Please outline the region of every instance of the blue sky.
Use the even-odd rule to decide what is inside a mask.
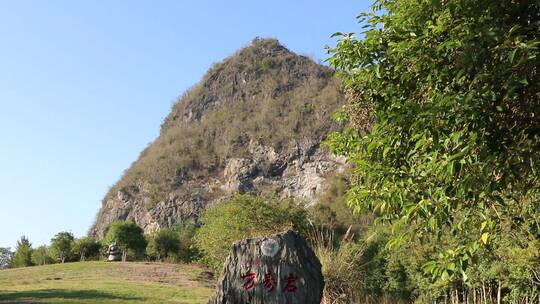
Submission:
[[[0,247],[13,247],[20,235],[26,235],[34,245],[46,244],[56,232],[71,231],[78,237],[86,234],[94,219],[105,193],[137,157],[140,151],[158,136],[160,125],[176,98],[200,79],[209,67],[250,42],[256,36],[277,38],[286,46],[295,52],[323,60],[327,57],[322,46],[335,43],[329,36],[336,31],[349,32],[359,30],[355,18],[359,13],[368,9],[369,1],[306,1],[302,0],[244,1],[54,1],[0,1]]]

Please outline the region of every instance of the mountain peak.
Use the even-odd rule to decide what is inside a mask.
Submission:
[[[255,37],[251,42],[251,44],[246,48],[256,48],[264,50],[284,50],[288,51],[279,41],[278,39],[274,38],[269,38]]]
[[[263,95],[269,98],[274,98],[294,89],[310,77],[329,79],[333,73],[331,69],[316,63],[307,57],[295,54],[279,43],[277,39],[256,37],[252,43],[236,52],[222,61],[213,65],[200,82],[182,96],[162,125],[163,131],[178,123],[201,119],[204,114],[223,103],[255,100],[257,95]]]
[[[275,38],[265,38],[257,37],[252,40],[250,45],[242,49],[237,52],[240,57],[241,57],[243,53],[251,52],[263,58],[271,57],[284,54],[282,53],[292,53]]]

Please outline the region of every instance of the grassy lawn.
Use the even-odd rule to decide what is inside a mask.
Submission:
[[[15,269],[0,270],[0,303],[206,303],[212,292],[212,282],[201,278],[204,270],[196,266],[154,263],[132,263],[82,262],[50,265]]]

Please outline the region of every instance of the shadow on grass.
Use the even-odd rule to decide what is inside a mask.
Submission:
[[[31,303],[31,301],[49,299],[57,298],[61,299],[84,300],[143,300],[144,298],[135,296],[119,295],[93,290],[50,289],[45,289],[41,290],[36,290],[12,292],[0,291],[0,303],[20,303],[11,301],[21,301],[21,303]]]

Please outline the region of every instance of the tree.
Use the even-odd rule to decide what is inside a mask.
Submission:
[[[175,256],[178,256],[180,249],[180,236],[178,232],[168,228],[164,228],[155,234],[152,240],[152,247],[156,254],[158,260],[163,261],[163,259]]]
[[[131,251],[136,254],[144,251],[147,245],[147,242],[144,236],[142,228],[138,226],[135,222],[131,221],[115,221],[110,227],[104,239],[104,244],[110,244],[114,242],[123,250],[122,262],[127,260],[128,251]]]
[[[62,264],[71,257],[72,249],[74,238],[73,234],[69,232],[61,232],[55,235],[51,241],[51,245],[50,249],[51,249],[52,256],[59,260]]]
[[[4,248],[0,247],[0,269],[4,269],[9,267],[11,264],[14,253],[9,249],[11,248]]]
[[[33,250],[31,257],[32,263],[39,266],[48,264],[52,262],[52,258],[50,257],[48,248],[44,245],[42,245]]]
[[[25,267],[33,265],[31,258],[32,252],[32,245],[26,236],[22,236],[20,240],[17,243],[15,252],[12,261],[12,267],[18,268],[19,267]]]
[[[234,241],[249,237],[262,236],[283,231],[290,228],[297,230],[301,233],[306,234],[308,223],[307,211],[304,207],[291,201],[274,201],[250,195],[236,195],[229,200],[205,211],[201,217],[203,225],[196,233],[194,240],[196,245],[200,250],[203,256],[202,261],[219,272],[229,253],[230,247]]]
[[[171,235],[167,237],[163,236],[161,241],[157,242],[171,243],[167,254],[164,257],[163,252],[160,255],[156,249],[156,234],[152,234],[146,235],[148,245],[146,249],[146,257],[152,260],[159,260],[166,258],[171,262],[183,262],[188,263],[196,261],[200,258],[200,253],[194,243],[194,238],[195,234],[198,229],[198,226],[190,222],[186,222],[174,225],[171,227],[160,230],[160,232],[164,230]],[[178,244],[178,248],[176,251],[175,245],[172,245],[174,243]],[[171,238],[172,239],[169,241],[162,240]],[[177,239],[173,242],[172,238]],[[157,245],[158,248],[163,245]]]
[[[539,36],[540,6],[538,1],[396,0],[376,1],[372,12],[359,16],[366,29],[361,40],[353,34],[338,34],[341,38],[332,52],[330,63],[339,70],[344,80],[349,99],[347,107],[335,117],[350,124],[342,131],[329,136],[327,143],[334,153],[346,156],[356,167],[348,202],[356,211],[372,210],[383,220],[392,224],[394,233],[389,242],[390,247],[407,241],[420,243],[427,238],[435,240],[425,254],[432,260],[423,266],[424,272],[445,286],[465,281],[467,266],[502,259],[504,250],[501,241],[508,240],[520,249],[537,240],[540,205],[534,203],[539,199],[540,121]]]
[[[99,251],[102,245],[92,237],[84,237],[74,241],[73,246],[73,251],[77,257],[78,256],[80,261],[85,261],[89,257],[94,257],[99,255]]]

